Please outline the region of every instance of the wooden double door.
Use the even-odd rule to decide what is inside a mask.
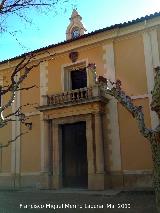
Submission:
[[[87,152],[86,131],[86,123],[84,122],[77,122],[79,123],[68,124],[62,125],[62,177],[63,187],[81,187],[83,188],[87,187],[88,183],[88,173],[87,156]]]

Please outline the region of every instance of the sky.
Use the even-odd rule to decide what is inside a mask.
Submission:
[[[69,19],[71,15],[73,8],[77,8],[78,12],[82,17],[82,21],[88,33],[102,28],[136,19],[146,15],[152,14],[156,12],[160,12],[160,0],[68,0],[66,3],[66,0],[60,0],[61,2],[54,8],[50,11],[33,11],[35,10],[24,11],[25,17],[27,17],[27,22],[20,18],[14,15],[9,15],[5,20],[5,27],[6,31],[0,34],[0,61],[14,57],[19,55],[23,53],[38,49],[49,45],[64,41],[66,38],[66,29],[69,23]]]

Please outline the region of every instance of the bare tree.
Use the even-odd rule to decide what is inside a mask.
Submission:
[[[156,197],[157,210],[160,213],[160,124],[154,129],[147,128],[145,124],[144,115],[142,106],[135,106],[132,101],[131,97],[130,97],[122,90],[121,86],[121,82],[122,81],[118,80],[115,82],[113,82],[99,75],[97,83],[100,85],[100,88],[104,95],[108,96],[109,95],[114,97],[118,102],[124,106],[127,111],[131,114],[134,119],[136,119],[140,133],[150,142],[151,149],[152,153],[153,165],[154,166],[153,171],[153,181]],[[155,111],[159,118],[160,120],[160,67],[156,67],[158,68],[155,68],[155,83],[154,88],[152,92],[152,97],[151,110]],[[90,70],[95,73],[96,66],[94,64],[90,64],[89,67]]]
[[[42,60],[35,61],[35,54],[31,54],[33,53],[25,55],[25,53],[11,73],[10,79],[10,83],[7,85],[1,86],[0,95],[1,98],[7,94],[9,95],[9,99],[4,103],[2,104],[1,102],[0,111],[0,128],[2,128],[8,124],[9,122],[13,122],[17,120],[24,124],[25,125],[30,129],[31,127],[30,122],[27,122],[28,119],[26,117],[22,110],[26,105],[30,105],[29,103],[25,105],[21,106],[15,110],[16,111],[8,114],[6,114],[7,109],[10,108],[15,100],[16,92],[20,91],[21,90],[28,90],[34,87],[36,87],[36,85],[34,85],[27,87],[20,87],[21,83],[25,80],[30,72],[33,68],[38,66],[42,61]],[[15,140],[10,140],[11,141],[6,144],[9,144]],[[16,136],[15,141],[16,140],[18,136]]]
[[[15,35],[18,30],[18,26],[15,27],[14,30],[7,29],[8,19],[10,17],[18,17],[20,21],[27,22],[25,23],[33,24],[34,22],[32,16],[31,17],[32,11],[36,11],[44,14],[44,15],[48,15],[48,12],[52,11],[52,14],[56,14],[57,12],[60,8],[66,10],[66,7],[69,1],[73,2],[75,0],[1,0],[0,3],[0,33],[8,31],[12,36],[16,36]],[[20,31],[22,30],[21,28]]]
[[[6,110],[11,107],[12,104],[15,100],[15,96],[18,90],[28,90],[36,86],[37,85],[31,85],[30,87],[24,88],[20,88],[20,84],[25,80],[30,72],[33,68],[38,66],[42,61],[43,60],[36,60],[36,55],[39,55],[37,54],[29,53],[27,54],[23,54],[19,62],[16,66],[12,71],[10,77],[10,83],[7,85],[2,86],[4,87],[0,87],[0,96],[2,97],[8,94],[11,96],[7,102],[0,106],[0,128],[2,128],[8,124],[10,122],[15,122],[13,121],[18,120],[22,123],[26,125],[30,130],[31,126],[29,121],[28,123],[25,115],[22,111],[22,109],[26,106],[20,106],[16,111],[6,115]],[[62,3],[68,2],[68,0],[1,0],[0,3],[0,32],[6,31],[5,26],[3,28],[3,21],[9,16],[14,15],[18,16],[21,20],[27,21],[29,17],[30,13],[27,12],[31,9],[40,10],[40,12],[47,12],[52,9],[52,10],[56,10],[56,7],[58,3],[64,4]],[[17,135],[13,141],[13,139],[7,142],[4,146],[5,147],[9,145],[10,143],[16,140],[18,136]],[[4,148],[1,145],[0,148]]]
[[[43,10],[47,8],[47,9],[55,7],[55,5],[61,0],[2,0],[0,4],[0,14],[3,15],[10,14],[14,14],[19,15],[20,11],[24,11],[25,9],[29,9],[33,8],[37,9],[41,9]],[[65,2],[64,0],[63,2]]]
[[[13,116],[15,117],[22,123],[29,127],[29,123],[27,123],[27,119],[25,115],[22,111],[23,108],[28,105],[32,105],[29,103],[21,106],[13,112],[9,114],[4,113],[8,108],[12,106],[12,104],[15,100],[15,96],[18,91],[27,90],[29,90],[35,87],[37,87],[37,85],[33,85],[26,87],[21,87],[21,85],[28,75],[34,68],[39,66],[41,64],[40,63],[54,59],[55,54],[50,54],[49,50],[44,53],[48,54],[49,58],[38,59],[38,56],[42,53],[33,53],[23,54],[23,56],[19,59],[19,63],[14,67],[10,77],[10,83],[7,85],[1,86],[0,93],[0,97],[5,96],[3,95],[9,94],[10,96],[8,100],[3,104],[1,104],[0,109],[0,128],[2,128],[8,124],[8,122],[10,122],[14,121]],[[38,104],[35,106],[34,107],[38,106]]]

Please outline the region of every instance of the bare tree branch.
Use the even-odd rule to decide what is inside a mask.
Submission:
[[[19,89],[16,91],[29,90],[33,88],[40,88],[36,85],[32,85],[34,86],[24,87]]]
[[[56,54],[50,54],[47,50],[47,53],[50,57],[50,59],[38,59],[36,58],[40,55],[38,53],[36,54],[30,53],[26,55],[24,55],[20,61],[16,66],[13,71],[11,75],[11,82],[6,88],[6,86],[0,91],[0,95],[2,96],[7,93],[10,93],[10,97],[8,101],[0,107],[0,128],[4,127],[8,122],[16,120],[14,118],[10,118],[10,116],[16,116],[20,122],[26,125],[27,127],[28,123],[26,121],[27,119],[24,113],[22,112],[21,111],[21,107],[19,108],[14,112],[6,116],[3,115],[4,110],[5,110],[11,106],[15,99],[16,93],[17,91],[24,90],[28,90],[32,88],[36,87],[36,85],[31,86],[22,88],[20,88],[20,84],[26,79],[28,75],[34,68],[39,66],[40,64],[41,63],[46,61],[47,60],[52,60],[54,55]]]
[[[4,3],[5,5],[6,0],[2,0],[0,4],[0,9],[1,11],[4,7]]]
[[[135,106],[131,98],[122,90],[121,85],[121,81],[119,80],[115,81],[117,82],[112,82],[112,81],[107,79],[102,76],[99,76],[98,79],[97,78],[96,69],[96,65],[94,64],[89,64],[87,68],[93,73],[95,77],[94,76],[95,81],[97,79],[99,81],[95,82],[98,83],[100,86],[100,88],[103,93],[103,95],[108,97],[108,95],[112,96],[127,109],[127,110],[137,121],[138,122],[138,126],[142,135],[149,140],[153,137],[154,131],[151,129],[146,127],[144,118],[144,114],[142,108],[142,106]]]
[[[127,96],[123,90],[121,88],[121,82],[122,81],[118,80],[115,82],[113,82],[107,79],[102,76],[99,76],[98,81],[94,82],[99,85],[102,93],[108,98],[108,95],[113,97],[127,109],[127,110],[136,120],[138,124],[139,129],[142,135],[146,138],[147,138],[150,143],[151,147],[153,163],[153,178],[154,188],[156,196],[156,200],[157,208],[158,212],[160,213],[160,122],[158,126],[153,130],[149,128],[146,127],[144,118],[144,114],[142,108],[142,106],[135,106],[132,101],[131,97]],[[160,121],[160,67],[155,68],[155,72],[156,71],[154,88],[152,92],[152,98],[151,109],[156,112],[158,116]],[[92,73],[96,73],[96,68],[95,64],[90,64],[89,63],[88,68]]]
[[[42,7],[52,7],[59,2],[57,1],[59,0],[47,0],[49,1],[45,0],[25,0],[9,1],[3,0],[0,5],[0,12],[1,14],[14,13],[14,12],[30,8],[37,8],[35,9]]]
[[[5,144],[0,144],[0,149],[8,147],[11,143],[15,142],[17,139],[23,135],[24,135],[28,133],[28,131],[21,133],[14,138],[10,140]]]
[[[154,131],[146,127],[144,119],[144,115],[142,106],[135,106],[133,103],[131,98],[127,95],[125,93],[121,88],[121,81],[119,80],[118,79],[115,83],[106,79],[106,83],[105,84],[104,78],[102,82],[102,78],[103,77],[99,78],[99,84],[101,85],[101,89],[104,93],[112,96],[127,109],[128,113],[129,111],[133,117],[137,120],[140,131],[143,135],[146,138],[150,139],[150,136],[151,138]],[[110,87],[109,85],[110,83]]]

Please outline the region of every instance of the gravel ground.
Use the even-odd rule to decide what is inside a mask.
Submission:
[[[37,191],[31,191],[19,190],[15,191],[9,190],[0,191],[0,213],[20,213],[33,212],[64,213],[85,213],[89,212],[94,213],[127,213],[156,213],[155,204],[155,197],[153,191],[123,191],[107,193],[97,192],[85,192],[81,191],[79,192],[72,190],[70,192],[66,191],[41,190]]]

